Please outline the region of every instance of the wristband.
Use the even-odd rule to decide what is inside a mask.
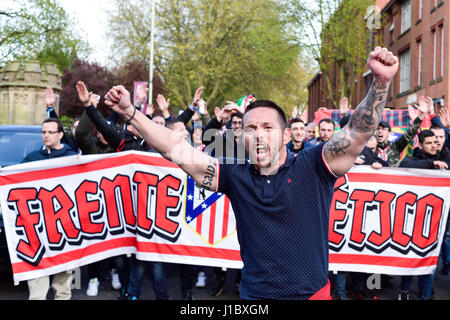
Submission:
[[[193,104],[188,107],[193,111],[194,111],[198,112],[198,108],[195,108]]]
[[[133,105],[134,111],[132,117],[126,122],[129,123],[130,123],[131,120],[133,120],[136,114],[136,112],[137,108],[134,106]]]
[[[52,106],[47,106],[47,112],[46,110],[47,116],[47,118],[50,118],[50,113],[55,110],[54,107],[54,105],[50,105]]]

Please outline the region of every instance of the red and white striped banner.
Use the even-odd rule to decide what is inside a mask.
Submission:
[[[385,168],[381,170],[374,170],[366,166],[359,166],[352,169],[345,177],[337,181],[330,211],[329,241],[330,245],[330,271],[349,271],[384,274],[403,275],[416,275],[432,273],[436,267],[448,217],[450,201],[450,172],[438,170],[398,169]]]
[[[157,261],[234,268],[242,268],[233,212],[228,199],[224,196],[198,189],[178,166],[155,154],[139,152],[127,152],[107,155],[76,156],[29,163],[2,169],[0,176],[0,198],[15,283],[75,268],[121,254],[135,254],[140,260]],[[189,225],[185,214],[197,213],[195,221]]]
[[[0,198],[8,245],[15,282],[58,273],[122,254],[134,254],[142,260],[233,268],[242,268],[233,210],[229,201],[223,194],[209,192],[196,187],[194,182],[179,167],[156,154],[132,151],[122,153],[61,158],[29,163],[2,169],[0,173]],[[450,175],[449,171],[401,169],[384,169],[377,171],[362,166],[353,169],[345,178],[338,179],[330,214],[330,270],[396,274],[423,274],[431,272],[436,266],[449,209]]]

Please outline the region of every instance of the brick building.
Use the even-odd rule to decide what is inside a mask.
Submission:
[[[398,56],[400,61],[400,68],[392,83],[388,96],[387,107],[393,109],[406,108],[408,104],[417,103],[419,95],[424,95],[432,97],[437,108],[444,106],[448,107],[448,98],[450,93],[449,72],[450,64],[448,63],[450,31],[449,27],[450,11],[450,0],[378,0],[377,5],[381,9],[382,27],[378,32],[383,38],[384,46]],[[324,78],[320,72],[311,80],[308,86],[309,94],[308,114],[310,122],[314,117],[314,113],[319,107],[335,108],[326,95],[326,84]],[[372,74],[368,71],[356,79],[356,88],[353,96],[350,100],[356,105],[364,98],[372,81]],[[331,79],[337,79],[332,68],[331,68]],[[338,90],[338,81],[334,81],[333,86]]]
[[[387,106],[391,108],[404,108],[411,104],[416,103],[420,94],[432,97],[437,107],[448,106],[449,88],[449,65],[448,61],[449,53],[449,27],[450,7],[449,0],[391,0],[382,10],[385,22],[383,32],[385,46],[400,58],[400,68],[393,82],[389,93]]]

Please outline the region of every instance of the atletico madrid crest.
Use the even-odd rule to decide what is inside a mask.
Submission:
[[[194,180],[188,176],[187,181],[186,207],[185,214],[185,220],[188,226],[206,242],[213,247],[226,238],[232,235],[236,230],[236,226],[234,214],[229,200],[224,194],[211,192],[196,186]]]

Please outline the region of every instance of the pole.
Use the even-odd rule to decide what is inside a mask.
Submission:
[[[152,4],[151,31],[150,53],[149,76],[149,87],[148,100],[148,104],[152,104],[153,98],[153,74],[154,54],[154,35],[155,15],[155,0],[152,0]]]

